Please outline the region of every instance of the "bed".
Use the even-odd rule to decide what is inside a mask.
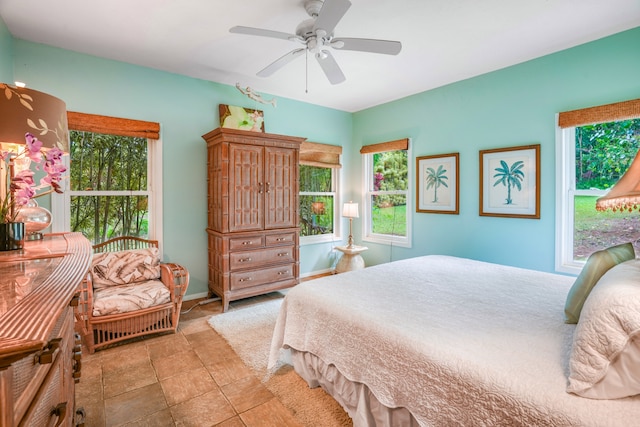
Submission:
[[[311,387],[321,386],[343,406],[357,426],[447,426],[451,425],[474,426],[630,426],[640,424],[640,398],[636,396],[613,399],[586,398],[567,391],[569,377],[575,367],[574,333],[582,325],[567,324],[563,310],[569,291],[577,278],[448,256],[430,255],[385,264],[305,282],[289,290],[283,301],[273,335],[268,365],[272,368],[289,362]]]

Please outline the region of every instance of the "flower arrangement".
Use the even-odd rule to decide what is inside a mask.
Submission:
[[[63,151],[56,147],[46,150],[42,148],[43,143],[30,133],[26,133],[25,137],[26,145],[15,151],[0,149],[0,161],[2,161],[5,172],[5,187],[4,196],[0,191],[0,223],[14,222],[21,208],[28,204],[33,199],[53,192],[62,193],[61,180],[66,168],[62,163]],[[40,184],[36,186],[34,178],[35,172],[28,167],[14,174],[14,165],[17,160],[25,160],[28,165],[35,164],[35,169],[44,171],[46,175],[40,180]]]

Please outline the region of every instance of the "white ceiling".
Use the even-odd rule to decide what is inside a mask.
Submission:
[[[352,5],[335,29],[335,36],[397,40],[402,42],[402,51],[396,56],[333,50],[333,55],[347,78],[345,83],[330,85],[313,57],[309,56],[307,81],[305,77],[305,56],[298,58],[268,78],[256,77],[256,73],[276,59],[300,45],[292,41],[228,33],[234,25],[250,26],[294,34],[297,25],[309,17],[303,8],[303,0],[42,0],[0,0],[0,14],[12,35],[17,38],[202,79],[233,85],[249,86],[269,98],[273,95],[352,112],[522,62],[640,26],[640,0],[351,0]]]

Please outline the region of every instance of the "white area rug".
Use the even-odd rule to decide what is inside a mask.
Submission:
[[[260,376],[267,374],[267,366],[270,343],[278,313],[282,302],[282,298],[277,298],[240,307],[234,308],[227,312],[213,316],[209,319],[209,324],[221,335],[226,339],[246,365],[255,371]]]

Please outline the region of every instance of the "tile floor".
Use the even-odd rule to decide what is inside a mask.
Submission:
[[[208,325],[207,320],[212,315],[222,313],[220,301],[202,305],[195,301],[184,301],[178,333],[148,338],[99,351],[91,355],[84,349],[82,363],[82,377],[76,387],[76,406],[84,408],[86,414],[85,427],[117,426],[162,426],[281,427],[301,425],[271,392],[267,390],[245,365],[223,338]],[[231,303],[232,308],[235,304],[249,304],[258,302],[267,295]],[[195,305],[187,314],[183,312]]]

